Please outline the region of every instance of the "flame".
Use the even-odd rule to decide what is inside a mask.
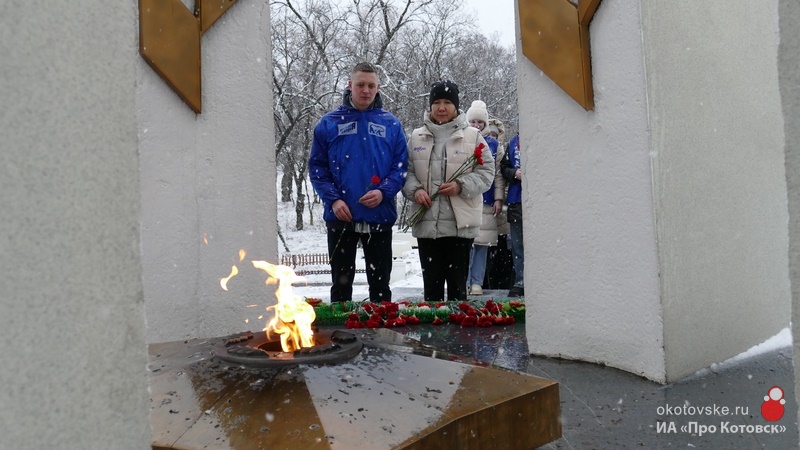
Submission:
[[[208,244],[207,234],[205,231],[203,234],[203,241],[207,246]]]
[[[239,252],[239,260],[240,262],[243,261],[247,253],[244,249],[240,249]]]
[[[232,266],[231,272],[229,276],[220,280],[220,284],[223,290],[228,291],[227,284],[227,283],[230,279],[238,274],[238,270],[236,266]]]
[[[290,267],[271,264],[265,261],[252,261],[254,267],[266,271],[271,276],[266,281],[267,285],[278,284],[276,295],[278,301],[277,305],[268,307],[267,310],[273,309],[275,313],[264,329],[268,335],[272,332],[279,333],[283,352],[291,352],[301,348],[314,346],[313,332],[311,326],[315,318],[314,308],[302,299],[292,293],[292,282],[303,278],[296,276],[294,272]]]

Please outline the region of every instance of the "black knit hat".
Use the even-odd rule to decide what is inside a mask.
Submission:
[[[454,82],[447,80],[439,81],[432,83],[429,100],[429,107],[438,99],[447,99],[453,103],[457,112],[459,109],[459,91],[458,87]]]

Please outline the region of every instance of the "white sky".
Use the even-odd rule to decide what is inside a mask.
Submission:
[[[479,18],[482,29],[482,34],[489,36],[495,32],[499,32],[502,45],[507,47],[515,44],[515,23],[514,0],[464,0],[465,9],[476,14],[475,15]]]

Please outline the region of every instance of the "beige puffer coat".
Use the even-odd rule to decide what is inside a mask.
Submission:
[[[441,125],[435,123],[426,116],[423,127],[415,129],[412,133],[409,142],[409,161],[407,178],[402,191],[404,196],[410,200],[414,201],[414,193],[421,188],[431,195],[471,156],[478,145],[483,143],[482,157],[483,165],[478,165],[457,179],[462,191],[456,196],[438,196],[419,222],[412,227],[412,236],[419,238],[428,238],[451,237],[474,238],[478,236],[481,221],[482,203],[482,195],[491,185],[495,171],[495,161],[488,146],[478,130],[467,123],[465,114],[462,113],[452,121]],[[413,215],[422,206],[414,202],[408,216]]]

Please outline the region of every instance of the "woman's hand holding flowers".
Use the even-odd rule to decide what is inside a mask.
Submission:
[[[414,193],[415,202],[422,205],[426,208],[430,208],[432,201],[425,189],[420,188]]]
[[[440,186],[439,191],[440,195],[454,196],[459,194],[461,191],[461,185],[455,180],[450,182],[444,183]]]

